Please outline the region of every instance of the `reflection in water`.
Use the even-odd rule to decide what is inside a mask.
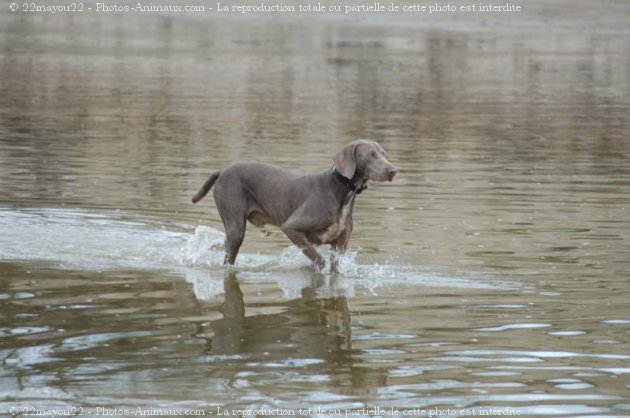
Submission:
[[[215,355],[234,355],[266,352],[270,346],[280,343],[286,345],[287,349],[293,353],[275,360],[278,367],[289,365],[300,366],[324,362],[332,367],[352,367],[350,315],[345,297],[318,298],[316,289],[324,285],[322,275],[313,273],[312,286],[302,289],[303,296],[286,304],[286,311],[273,314],[263,313],[246,316],[243,295],[235,272],[229,272],[224,282],[224,301],[220,308],[223,318],[211,321],[209,327],[214,335],[208,339],[208,353]],[[268,368],[275,359],[271,358],[263,366]]]
[[[5,401],[16,398],[32,402],[49,397],[58,403],[107,401],[94,394],[85,399],[80,396],[104,385],[112,403],[118,402],[115,394],[161,387],[167,394],[171,385],[183,377],[192,382],[210,379],[218,384],[225,380],[230,386],[246,390],[262,385],[293,383],[326,387],[331,381],[355,394],[371,392],[385,381],[384,371],[361,368],[361,360],[353,360],[350,311],[346,297],[321,297],[317,294],[327,285],[322,274],[312,274],[312,286],[302,289],[303,297],[277,304],[278,297],[272,293],[265,298],[269,301],[246,303],[236,271],[228,272],[223,280],[224,294],[211,303],[199,305],[190,289],[168,279],[127,273],[105,275],[102,282],[86,282],[80,274],[51,270],[35,274],[33,284],[42,283],[39,298],[22,292],[8,297],[5,312],[22,323],[36,322],[44,318],[52,326],[38,328],[23,326],[5,329],[6,319],[0,323],[0,329],[8,330],[0,336],[14,348],[1,351],[7,368],[2,377]],[[222,405],[230,396],[215,395],[206,399],[207,386],[195,383],[189,394],[207,405]],[[17,278],[21,273],[20,268],[6,263],[3,267],[8,277]],[[147,358],[153,359],[142,370],[128,367]],[[35,390],[43,382],[61,390],[50,392]],[[81,290],[94,285],[103,287],[92,292]],[[124,401],[136,405],[143,402],[129,399]],[[79,328],[88,332],[78,335],[73,331]],[[214,281],[220,278],[210,276],[206,279]],[[167,366],[178,363],[176,370]],[[235,406],[242,402],[234,398]],[[2,292],[8,290],[4,282]]]
[[[630,409],[630,339],[627,295],[630,248],[629,46],[627,30],[593,31],[557,18],[547,6],[540,28],[523,25],[495,28],[444,21],[424,22],[331,19],[201,19],[177,16],[99,18],[95,15],[46,17],[0,12],[0,344],[0,412],[12,406],[193,406],[359,408],[365,406],[405,408],[502,406],[518,408],[524,415],[595,414],[619,415]],[[372,185],[357,202],[351,255],[338,278],[312,275],[278,229],[250,230],[237,271],[224,277],[219,216],[211,202],[194,208],[188,200],[208,173],[237,159],[255,159],[312,172],[328,169],[333,152],[356,137],[378,138],[402,172],[391,185]],[[628,20],[626,12],[611,21]]]
[[[530,405],[569,403],[579,411],[614,408],[628,401],[623,383],[628,376],[627,329],[622,317],[602,323],[588,316],[573,321],[571,326],[584,332],[578,335],[550,335],[565,327],[560,299],[511,291],[385,287],[370,296],[359,291],[360,297],[330,296],[336,284],[323,275],[311,273],[298,298],[285,300],[277,285],[241,280],[239,272],[208,271],[205,280],[223,287],[211,300],[200,301],[181,279],[160,274],[129,271],[92,273],[4,264],[0,292],[4,316],[0,320],[0,352],[5,366],[0,376],[3,390],[0,405],[105,405],[121,407],[148,406],[165,407],[188,401],[205,408],[222,407],[351,408],[369,405],[414,408],[436,405],[506,405],[527,411]],[[551,321],[541,328],[542,318]],[[496,323],[515,324],[499,328]]]

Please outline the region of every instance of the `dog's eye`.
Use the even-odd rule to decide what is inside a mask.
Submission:
[[[372,157],[370,158],[375,158],[377,157],[376,152],[372,151],[370,155]]]

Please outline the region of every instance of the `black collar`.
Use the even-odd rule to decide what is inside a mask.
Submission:
[[[367,185],[364,184],[358,187],[353,184],[352,180],[347,178],[340,173],[333,164],[332,170],[332,174],[340,180],[350,191],[355,192],[357,193],[355,194],[360,194],[363,190],[367,189]]]

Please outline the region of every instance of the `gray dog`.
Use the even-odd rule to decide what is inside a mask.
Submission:
[[[261,226],[267,223],[280,227],[293,243],[302,249],[304,254],[311,260],[315,269],[321,272],[326,262],[313,245],[330,244],[332,249],[331,262],[331,272],[337,271],[338,256],[345,251],[352,231],[352,215],[356,195],[365,190],[367,181],[391,181],[398,170],[386,158],[385,150],[375,141],[356,140],[348,145],[334,156],[332,168],[321,174],[300,174],[274,166],[257,162],[238,162],[222,170],[214,172],[192,199],[193,204],[200,201],[214,185],[214,198],[226,231],[225,264],[234,264],[245,234],[247,220],[255,226]]]

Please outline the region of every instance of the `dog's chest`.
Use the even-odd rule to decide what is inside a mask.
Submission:
[[[331,242],[335,240],[345,231],[346,227],[346,223],[351,212],[352,204],[354,200],[354,196],[352,196],[347,203],[343,205],[335,223],[332,224],[321,233],[318,237],[322,243],[327,243]]]

